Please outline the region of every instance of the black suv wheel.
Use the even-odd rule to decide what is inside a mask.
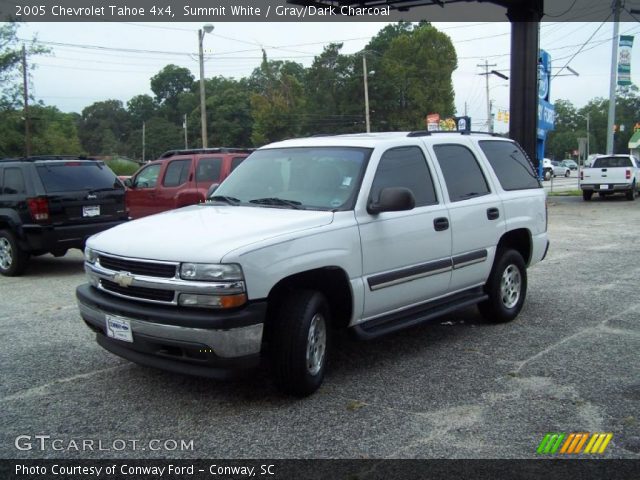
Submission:
[[[498,250],[490,276],[485,286],[485,292],[490,296],[487,300],[478,304],[479,311],[487,321],[499,323],[511,321],[516,317],[522,308],[526,296],[527,284],[527,275],[525,263],[520,253],[515,250]]]
[[[28,258],[28,254],[21,250],[18,245],[15,237],[12,232],[5,230],[0,230],[0,274],[7,276],[17,276],[23,273],[27,263]]]

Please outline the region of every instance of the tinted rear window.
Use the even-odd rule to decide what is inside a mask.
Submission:
[[[594,162],[592,166],[594,168],[605,168],[628,167],[633,167],[630,157],[598,157]]]
[[[503,189],[507,191],[514,190],[540,188],[540,184],[535,173],[533,166],[521,149],[515,144],[511,142],[499,141],[479,141],[480,146],[490,163]]]
[[[6,168],[4,174],[4,190],[0,189],[5,194],[22,194],[26,193],[24,178],[21,169],[17,168]]]
[[[124,188],[110,169],[101,162],[71,162],[61,163],[47,163],[36,166],[44,187],[48,193],[84,190],[111,189],[122,189]]]

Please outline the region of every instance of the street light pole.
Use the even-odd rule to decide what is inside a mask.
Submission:
[[[204,72],[203,40],[205,33],[211,33],[214,29],[213,25],[207,24],[203,26],[203,28],[198,30],[199,57],[200,77],[200,98],[201,120],[202,142],[202,148],[207,148],[208,141],[207,136],[206,113],[205,95]]]
[[[365,109],[366,132],[370,134],[370,113],[369,106],[368,83],[368,76],[366,58],[366,52],[363,52],[363,61],[364,83]]]

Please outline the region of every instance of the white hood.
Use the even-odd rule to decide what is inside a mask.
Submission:
[[[159,214],[128,222],[93,236],[88,240],[88,246],[98,251],[127,257],[171,261],[217,263],[230,251],[264,240],[326,225],[332,222],[334,213],[326,211],[298,210],[274,208],[209,205],[192,206]]]

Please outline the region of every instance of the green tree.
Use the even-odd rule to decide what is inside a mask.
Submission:
[[[254,123],[251,139],[254,145],[260,145],[274,141],[297,136],[301,130],[300,118],[304,111],[304,100],[302,83],[304,76],[304,68],[295,62],[268,61],[264,50],[262,65],[254,71],[249,81],[254,90],[251,99],[252,115]]]
[[[181,122],[181,117],[185,112],[181,112],[178,108],[180,100],[180,94],[191,91],[194,86],[194,78],[189,69],[171,64],[166,66],[157,74],[151,78],[151,89],[155,95],[157,103],[162,107],[167,118],[176,123]]]
[[[182,128],[176,125],[165,118],[156,116],[148,120],[145,124],[145,156],[144,160],[156,159],[163,153],[169,150],[184,148],[184,141]],[[126,151],[130,157],[142,160],[142,129],[141,126],[132,130],[127,141]]]
[[[158,106],[154,99],[151,96],[144,94],[132,97],[127,103],[127,110],[129,114],[132,126],[140,125],[144,122],[152,118],[157,112]]]
[[[91,155],[109,155],[124,151],[130,130],[129,121],[129,116],[120,100],[107,100],[105,101],[97,102],[83,109],[81,118],[79,122],[79,135],[81,144],[85,151]]]
[[[59,111],[56,107],[50,106],[35,106],[31,108],[32,122],[32,154],[36,155],[41,154],[78,155],[85,153],[81,146],[76,126],[76,115]]]
[[[207,97],[206,104],[209,145],[216,146],[248,147],[252,146],[251,137],[253,122],[251,111],[251,91],[247,80],[238,81],[221,77],[207,79],[206,84]],[[197,138],[200,138],[200,127],[199,110],[197,110],[198,118],[193,120],[192,125],[197,127]]]

